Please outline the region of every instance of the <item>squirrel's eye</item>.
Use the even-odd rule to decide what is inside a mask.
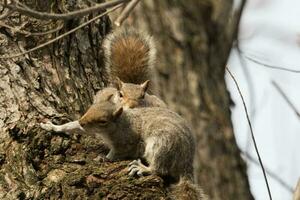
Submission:
[[[144,93],[138,98],[140,99],[144,99],[145,95],[145,93]]]
[[[97,122],[101,125],[106,125],[108,122],[109,121],[101,120]]]
[[[119,96],[121,97],[125,96],[123,94],[123,92],[119,92]]]

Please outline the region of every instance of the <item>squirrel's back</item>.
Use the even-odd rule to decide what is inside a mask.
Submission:
[[[156,51],[153,40],[150,36],[146,34],[133,29],[121,29],[115,31],[108,35],[104,42],[104,50],[106,61],[106,69],[110,77],[110,82],[113,83],[116,77],[120,78],[124,82],[129,83],[140,84],[147,80],[151,79],[152,75],[152,69],[155,61]]]
[[[192,180],[193,178],[193,163],[195,151],[195,138],[188,123],[180,116],[176,113],[168,109],[160,107],[146,107],[144,108],[137,108],[126,110],[126,112],[122,114],[124,118],[129,119],[130,126],[134,132],[141,136],[142,142],[145,146],[142,157],[145,158],[155,172],[160,175],[172,177],[175,180],[179,180],[180,177],[186,177]]]
[[[171,110],[164,107],[142,107],[140,108],[135,108],[127,110],[125,115],[130,115],[127,117],[131,118],[134,116],[138,116],[138,117],[142,122],[143,120],[143,125],[152,126],[158,126],[161,124],[167,129],[169,125],[173,128],[177,128],[181,131],[185,131],[190,132],[187,134],[192,134],[190,133],[191,131],[190,126],[185,119],[184,119],[179,115]],[[151,131],[151,129],[149,126],[148,129],[149,127]]]

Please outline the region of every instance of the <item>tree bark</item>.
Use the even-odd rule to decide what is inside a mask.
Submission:
[[[105,155],[108,150],[99,139],[77,134],[73,135],[47,133],[39,128],[39,122],[48,119],[60,124],[68,121],[77,119],[89,106],[96,91],[104,87],[107,80],[105,75],[101,45],[102,40],[110,29],[110,22],[107,16],[100,20],[41,50],[22,57],[11,60],[0,60],[0,85],[1,89],[0,128],[1,135],[0,142],[1,161],[0,180],[0,199],[123,199],[163,199],[167,196],[160,177],[153,176],[135,180],[127,176],[126,171],[127,161],[113,163],[105,160]],[[64,27],[56,33],[39,37],[27,36],[3,27],[1,29],[1,54],[13,54],[38,45],[77,26],[93,16],[89,16],[64,22]],[[54,1],[35,0],[26,1],[26,5],[36,10],[47,12],[66,12],[87,7],[86,1]],[[17,27],[22,25],[26,31],[35,32],[41,32],[54,29],[62,23],[61,21],[42,21],[24,16],[18,18],[18,14],[14,14],[3,22],[11,26]]]
[[[100,20],[55,43],[28,55],[8,60],[0,59],[0,103],[0,199],[168,199],[168,193],[160,177],[150,176],[137,179],[130,178],[125,174],[128,161],[116,162],[108,162],[104,156],[108,150],[100,139],[77,134],[72,135],[48,133],[40,129],[38,124],[47,119],[51,120],[59,124],[76,119],[88,108],[96,91],[107,85],[107,76],[104,68],[101,41],[110,30],[111,24],[108,18],[103,16]],[[241,159],[234,137],[230,120],[229,99],[224,80],[225,66],[229,51],[231,47],[230,34],[228,30],[231,14],[232,1],[222,2],[214,0],[196,1],[154,1],[146,0],[137,10],[131,19],[141,29],[148,29],[156,37],[158,49],[157,80],[160,95],[165,99],[171,108],[178,112],[191,122],[197,135],[198,144],[196,173],[200,184],[212,199],[252,199],[247,181],[245,165]],[[64,27],[55,33],[38,36],[29,36],[6,27],[0,27],[0,53],[5,55],[18,53],[38,45],[77,26],[93,16],[92,15],[66,21],[42,21],[14,13],[3,21],[7,24],[32,32],[41,32],[54,29],[63,23]],[[87,7],[91,1],[60,1],[29,0],[21,2],[38,11],[63,13]]]
[[[296,186],[293,197],[293,200],[300,200],[300,178]]]

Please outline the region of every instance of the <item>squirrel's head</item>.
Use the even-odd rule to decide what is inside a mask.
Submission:
[[[83,128],[89,132],[92,131],[96,132],[109,129],[113,127],[115,122],[121,115],[123,111],[123,110],[122,106],[115,104],[108,100],[106,101],[105,101],[93,104],[87,111],[79,120],[79,123]]]
[[[118,103],[120,102],[119,97],[119,92],[116,88],[112,87],[107,87],[103,89],[99,91],[98,91],[94,97],[93,103],[95,104],[98,103],[105,101],[110,101],[114,103]]]
[[[116,88],[118,89],[119,93],[120,101],[123,106],[124,109],[133,108],[138,107],[142,105],[144,101],[145,95],[147,91],[149,84],[150,81],[148,80],[141,84],[137,84],[127,83],[122,82],[118,77],[116,83]]]

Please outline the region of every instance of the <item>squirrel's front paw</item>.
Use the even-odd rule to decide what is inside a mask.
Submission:
[[[45,123],[40,123],[40,127],[45,130],[50,131],[54,130],[54,124],[51,124],[53,123],[49,121]]]
[[[130,163],[129,164],[129,169],[128,167],[129,175],[130,176],[134,176],[136,174],[139,176],[150,175],[152,171],[151,172],[151,168],[146,166],[142,163],[140,159],[136,160],[135,160]]]

